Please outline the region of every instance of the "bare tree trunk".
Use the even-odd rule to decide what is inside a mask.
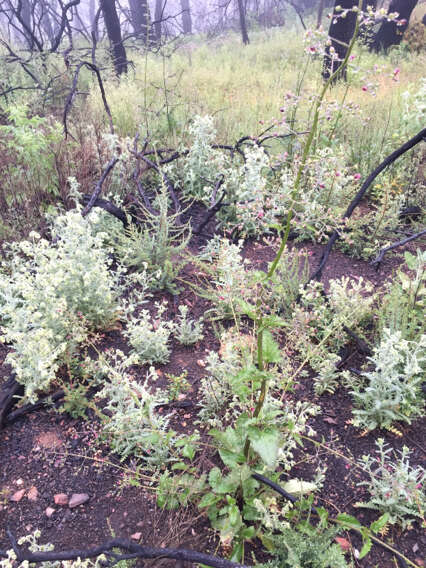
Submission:
[[[242,40],[245,45],[249,44],[249,39],[247,30],[246,19],[245,8],[243,4],[243,0],[237,0],[239,13],[240,25],[242,37]]]
[[[181,0],[180,3],[181,3],[182,19],[183,33],[186,34],[192,34],[192,20],[191,15],[190,4],[189,0]]]
[[[412,13],[418,2],[418,0],[392,0],[389,7],[388,12],[389,13],[397,12],[399,14],[398,19],[401,23],[384,20],[372,42],[370,47],[372,50],[379,51],[382,49],[386,51],[393,45],[400,45],[404,33],[407,28]]]
[[[143,41],[146,45],[152,40],[151,23],[150,25],[151,20],[148,2],[147,0],[129,0],[129,3],[131,15],[131,22],[135,32]]]
[[[127,72],[127,61],[125,49],[122,40],[120,24],[115,4],[115,0],[100,0],[100,3],[109,40],[111,45],[114,65],[117,76]]]

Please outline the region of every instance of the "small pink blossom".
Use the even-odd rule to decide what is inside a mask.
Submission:
[[[368,91],[368,87],[364,85],[362,88],[362,91],[367,92]]]
[[[357,180],[361,179],[361,175],[360,173],[356,173],[355,175],[354,173],[354,179]]]

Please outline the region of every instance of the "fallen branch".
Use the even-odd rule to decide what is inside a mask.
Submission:
[[[423,230],[404,239],[391,245],[380,250],[378,256],[370,263],[373,265],[377,265],[375,270],[378,270],[386,252],[388,252],[406,244],[416,239],[421,237],[426,234],[426,229]]]
[[[97,183],[95,189],[86,206],[82,212],[82,216],[85,217],[91,210],[97,201],[102,190],[103,183],[109,174],[113,169],[118,162],[118,158],[114,157],[108,164],[103,172],[101,177]]]
[[[226,560],[221,558],[187,549],[157,548],[143,546],[121,538],[116,538],[91,549],[77,549],[65,551],[33,552],[21,550],[9,529],[7,532],[16,556],[16,560],[18,564],[25,562],[34,563],[63,561],[72,560],[94,558],[104,555],[111,557],[116,565],[116,563],[129,558],[156,559],[161,558],[168,558],[183,562],[189,562],[197,564],[202,564],[214,568],[248,568],[247,566]],[[0,549],[0,557],[7,558],[7,551]],[[126,554],[120,555],[113,549],[120,549],[131,554]]]
[[[63,398],[65,394],[63,390],[59,390],[49,396],[45,397],[37,402],[33,404],[27,404],[10,413],[6,416],[4,421],[4,425],[9,425],[13,423],[19,419],[23,416],[44,407],[48,406],[52,403],[56,402]]]
[[[356,207],[360,204],[368,189],[378,175],[401,156],[421,142],[426,140],[426,127],[386,158],[367,178],[362,185],[360,189],[349,205],[342,219],[350,218]],[[332,234],[325,248],[317,268],[313,275],[309,278],[308,282],[309,282],[315,279],[319,280],[321,278],[322,272],[327,262],[334,244],[340,235],[338,230],[335,230]]]
[[[110,201],[102,198],[97,198],[93,204],[93,207],[98,207],[104,210],[112,215],[123,223],[124,228],[127,228],[129,224],[127,216],[125,212]],[[90,202],[91,196],[86,194],[83,197],[83,202],[86,206]]]
[[[7,420],[7,416],[11,409],[17,402],[17,398],[23,395],[24,391],[24,386],[16,381],[15,377],[11,376],[2,386],[0,392],[0,428],[6,424]]]

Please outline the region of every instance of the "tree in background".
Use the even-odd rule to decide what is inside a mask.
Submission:
[[[155,19],[154,23],[155,37],[157,43],[161,43],[162,35],[162,21],[164,16],[164,12],[167,0],[156,0],[155,7]]]
[[[146,45],[154,39],[152,33],[150,12],[148,2],[147,0],[129,0],[129,4],[131,17],[131,21],[135,34],[142,39],[145,44]]]
[[[323,64],[323,77],[325,81],[338,69],[347,52],[348,46],[354,34],[359,4],[359,0],[335,0],[332,17],[329,29],[329,36],[331,43],[327,46]],[[377,4],[377,0],[363,0],[362,5],[362,10],[367,10],[368,7],[375,9]],[[346,81],[346,68],[340,77],[336,77],[336,80],[342,78]]]
[[[247,29],[246,18],[245,7],[243,3],[243,0],[237,0],[239,14],[240,26],[242,36],[242,40],[245,45],[249,44],[249,39]]]
[[[189,0],[180,0],[182,13],[182,21],[183,33],[186,34],[192,34],[192,20]]]
[[[411,15],[419,0],[392,0],[389,6],[388,13],[389,14],[397,12],[399,15],[397,21],[385,19],[381,25],[370,46],[372,50],[379,51],[382,49],[386,51],[393,45],[400,45],[404,33],[408,26]]]
[[[355,28],[357,15],[353,9],[358,7],[359,3],[358,0],[335,0],[329,31],[329,36],[331,43],[327,46],[323,64],[323,76],[324,80],[328,80],[331,75],[338,69],[346,55],[348,46],[350,41],[353,36]],[[346,69],[340,77],[346,79]]]
[[[117,76],[127,72],[127,61],[126,52],[123,43],[121,33],[120,23],[115,4],[115,0],[100,0],[100,3],[108,36],[110,42],[114,65]]]

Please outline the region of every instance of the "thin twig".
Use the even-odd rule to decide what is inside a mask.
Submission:
[[[416,239],[421,237],[426,234],[426,229],[423,230],[404,239],[391,245],[380,250],[378,255],[371,263],[371,265],[377,265],[375,270],[378,270],[383,259],[385,254],[390,251],[406,244]]]

